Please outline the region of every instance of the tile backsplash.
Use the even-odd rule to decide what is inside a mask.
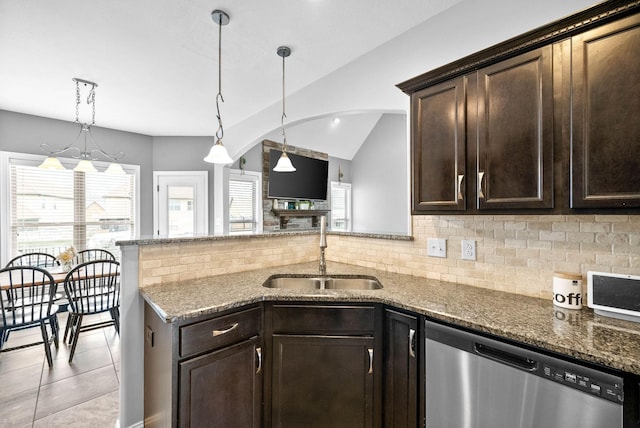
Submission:
[[[412,221],[414,240],[410,242],[366,239],[346,236],[330,236],[328,254],[329,259],[373,268],[544,298],[551,298],[553,271],[559,271],[585,274],[590,270],[635,274],[640,274],[640,215],[544,215],[440,216],[413,216]],[[447,258],[427,257],[427,238],[447,238]],[[464,238],[476,240],[476,261],[461,260],[461,242]]]
[[[452,215],[424,216],[412,217],[413,241],[392,240],[330,234],[328,238],[327,260],[369,267],[376,269],[544,298],[551,298],[553,271],[561,271],[585,275],[588,270],[634,274],[640,274],[640,215],[546,215],[456,216]],[[145,286],[162,282],[185,280],[201,277],[318,260],[318,238],[317,234],[285,235],[275,234],[249,238],[222,240],[185,242],[140,247],[140,286]],[[447,239],[447,258],[427,257],[427,238],[434,237]],[[461,260],[461,242],[464,238],[476,240],[476,261]]]

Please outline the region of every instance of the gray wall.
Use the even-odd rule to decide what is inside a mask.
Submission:
[[[373,129],[352,160],[353,232],[404,234],[409,233],[408,196],[408,155],[406,114],[384,114]]]
[[[75,141],[79,131],[79,126],[75,123],[12,112],[0,109],[0,150],[15,152],[44,155],[39,145],[46,143],[59,148],[66,146],[71,141]],[[152,192],[152,164],[153,142],[150,136],[105,128],[97,127],[92,127],[92,134],[97,143],[106,151],[114,153],[120,151],[125,152],[125,156],[120,162],[124,164],[140,165],[140,221],[139,230],[141,235],[151,235],[153,227]]]

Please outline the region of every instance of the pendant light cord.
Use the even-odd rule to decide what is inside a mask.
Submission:
[[[282,55],[282,109],[281,124],[283,140],[283,153],[286,153],[286,149],[287,143],[285,129],[284,125],[284,121],[286,117],[285,108],[285,59],[286,55]]]
[[[218,73],[218,81],[219,85],[218,88],[218,92],[216,96],[216,108],[217,112],[218,128],[215,135],[216,135],[217,140],[222,140],[224,135],[224,131],[221,118],[219,103],[224,101],[221,91],[221,46],[222,20],[222,16],[220,13],[218,22],[219,28],[219,47],[218,52],[219,56]]]

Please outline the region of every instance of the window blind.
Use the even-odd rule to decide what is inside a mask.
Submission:
[[[255,232],[257,225],[257,202],[258,198],[257,191],[257,178],[253,176],[239,176],[234,174],[229,177],[229,233],[251,232]]]
[[[115,241],[132,238],[135,227],[135,176],[130,174],[122,175],[112,175],[101,172],[93,173],[81,173],[70,170],[54,171],[41,169],[35,166],[18,163],[10,163],[10,170],[10,253],[12,257],[26,252],[41,251],[56,255],[65,248],[72,245],[78,250],[89,248],[102,248],[113,252],[117,257],[120,253],[115,245]]]
[[[340,231],[351,231],[351,184],[347,183],[331,182],[331,230]]]

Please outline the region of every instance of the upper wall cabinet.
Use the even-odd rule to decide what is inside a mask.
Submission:
[[[553,208],[553,114],[552,59],[551,46],[547,46],[492,65],[478,71],[477,203],[477,209],[510,208]],[[477,141],[468,141],[471,145]]]
[[[412,213],[529,213],[550,214],[573,213],[640,213],[640,0],[610,0],[428,72],[402,83],[397,86],[411,96]]]
[[[572,208],[605,207],[640,207],[640,15],[635,16],[580,34],[572,39],[572,101],[573,133],[571,167],[572,172],[571,203]]]
[[[449,210],[458,211],[465,210],[465,200],[463,187],[466,160],[465,149],[465,80],[461,77],[420,91],[412,95],[411,121],[412,125],[412,207],[414,212]]]

